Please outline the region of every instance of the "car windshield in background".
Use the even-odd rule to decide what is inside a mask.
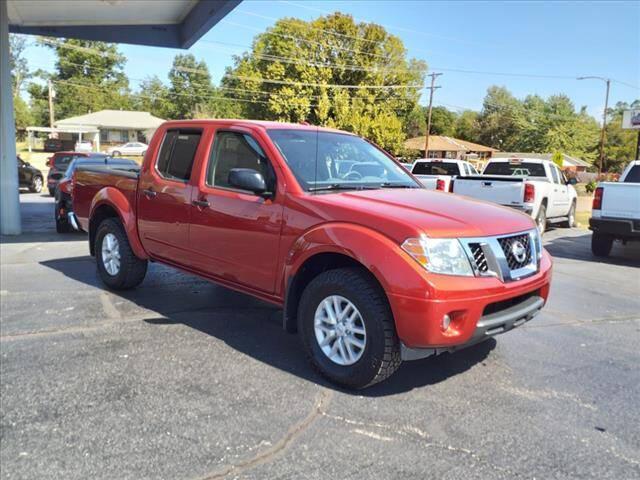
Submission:
[[[379,149],[357,136],[323,131],[284,129],[275,129],[267,131],[304,190],[310,191],[362,189],[369,188],[421,188],[402,167],[393,161]]]
[[[635,165],[630,170],[625,178],[623,183],[640,183],[640,165]]]
[[[544,166],[540,163],[520,162],[492,162],[487,165],[482,175],[498,175],[524,177],[546,177]]]
[[[412,173],[416,175],[458,175],[459,171],[456,163],[434,162],[417,162],[413,168]]]

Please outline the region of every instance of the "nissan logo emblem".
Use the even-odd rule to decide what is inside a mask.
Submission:
[[[511,243],[511,252],[516,260],[520,263],[524,262],[526,258],[526,249],[522,242],[516,240]]]

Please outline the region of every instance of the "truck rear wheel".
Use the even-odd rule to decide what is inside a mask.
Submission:
[[[539,209],[538,214],[535,221],[541,236],[546,230],[547,223],[546,210],[546,206],[543,202]]]
[[[98,227],[95,239],[95,253],[98,272],[103,282],[110,288],[118,290],[130,289],[140,284],[146,275],[148,261],[140,259],[134,255],[123,227],[120,221],[114,218],[106,218]]]
[[[563,222],[563,226],[567,228],[574,228],[576,225],[575,215],[576,213],[576,202],[574,201],[571,206],[567,216],[567,221]]]
[[[607,235],[599,234],[594,232],[592,235],[591,245],[591,249],[593,254],[598,257],[608,257],[611,251],[613,243],[613,237]]]
[[[324,272],[312,280],[303,292],[298,309],[298,330],[311,363],[323,376],[336,383],[351,388],[361,389],[382,381],[394,373],[401,363],[400,346],[395,330],[393,316],[383,291],[366,273],[357,268],[342,268]]]

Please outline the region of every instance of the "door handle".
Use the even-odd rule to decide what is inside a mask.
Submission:
[[[154,191],[150,189],[145,189],[144,191],[143,189],[143,194],[149,198],[153,198],[157,196],[157,192]]]
[[[208,201],[204,200],[195,200],[191,203],[195,206],[201,208],[206,208],[210,206],[210,204]]]

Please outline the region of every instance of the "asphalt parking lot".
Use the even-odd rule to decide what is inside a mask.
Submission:
[[[140,288],[126,293],[110,293],[100,286],[84,235],[56,235],[52,218],[52,200],[42,195],[21,194],[25,234],[1,239],[0,344],[1,356],[0,457],[2,478],[124,479],[305,478],[452,478],[554,478],[640,479],[640,247],[615,245],[611,258],[604,262],[591,257],[588,230],[551,229],[545,236],[546,247],[555,258],[554,279],[549,304],[539,316],[521,328],[464,351],[404,364],[391,380],[362,392],[340,391],[321,379],[309,367],[296,337],[282,332],[279,311],[271,306],[154,263]]]

